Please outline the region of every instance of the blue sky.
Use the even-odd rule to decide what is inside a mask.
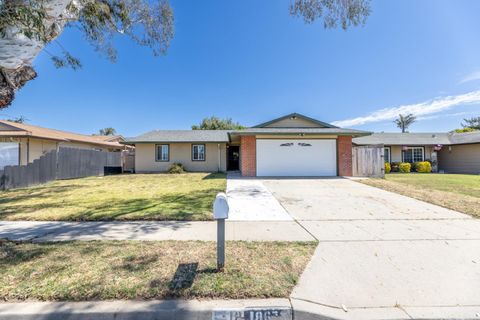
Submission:
[[[253,125],[292,112],[298,112],[328,122],[333,122],[355,128],[376,131],[397,131],[390,118],[400,111],[412,111],[419,114],[420,119],[409,131],[446,131],[458,128],[463,117],[480,116],[480,18],[480,1],[405,0],[399,1],[372,1],[372,13],[364,27],[341,30],[325,30],[320,23],[309,25],[288,14],[289,0],[197,1],[171,0],[174,11],[176,33],[166,56],[154,57],[148,49],[140,47],[125,39],[117,39],[118,62],[111,63],[92,49],[75,30],[66,30],[59,39],[61,44],[82,60],[82,70],[55,69],[47,54],[43,53],[34,61],[39,77],[21,90],[12,106],[0,112],[3,117],[24,115],[32,124],[89,134],[110,125],[126,136],[133,136],[154,129],[186,129],[208,116],[230,117],[246,125]],[[53,53],[59,50],[55,44],[47,49]]]

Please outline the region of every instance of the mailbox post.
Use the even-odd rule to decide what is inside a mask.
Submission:
[[[224,193],[218,193],[213,205],[213,212],[214,218],[217,222],[217,271],[223,271],[225,264],[225,221],[228,217],[229,211],[229,207],[226,194]]]

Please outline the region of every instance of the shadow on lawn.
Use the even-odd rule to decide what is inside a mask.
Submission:
[[[75,189],[78,189],[86,187],[81,185],[64,185],[60,186],[50,186],[34,187],[19,189],[9,190],[0,192],[0,206],[6,204],[12,204],[20,202],[25,200],[38,199],[46,197],[53,195],[57,197],[62,197],[63,193],[69,192]],[[20,196],[19,193],[24,193]]]
[[[27,247],[18,245],[19,243],[4,240],[0,239],[0,271],[7,267],[11,265],[15,265],[31,261],[48,254],[50,251],[54,250],[52,246],[46,245],[38,245]]]
[[[199,271],[198,267],[199,263],[197,262],[190,263],[182,263],[178,265],[175,273],[173,277],[168,284],[168,291],[165,296],[172,297],[181,297],[184,295],[184,291],[191,288],[193,285],[194,281],[198,274],[208,274],[215,273],[218,271],[212,268],[200,269]],[[154,280],[150,283],[150,287],[161,284],[161,280]]]
[[[226,179],[226,174],[224,173],[211,173],[202,178],[202,180],[215,180]]]
[[[67,192],[71,186],[65,187],[50,187],[48,191],[41,190],[24,195],[18,198],[14,197],[0,199],[0,219],[14,219],[16,214],[29,213],[33,213],[38,210],[60,209],[72,206],[89,206],[83,211],[66,216],[60,216],[56,220],[53,216],[52,220],[75,221],[100,221],[123,220],[158,220],[162,221],[169,220],[187,221],[192,220],[211,220],[208,214],[211,210],[211,206],[218,189],[214,188],[186,193],[180,193],[168,194],[150,198],[124,199],[116,199],[109,202],[103,202],[98,204],[92,203],[63,202],[62,197],[62,192]],[[46,193],[55,193],[56,201],[45,203],[35,203],[35,199],[40,199],[46,196]],[[27,204],[21,204],[21,200],[32,200]],[[35,220],[34,215],[30,220]]]

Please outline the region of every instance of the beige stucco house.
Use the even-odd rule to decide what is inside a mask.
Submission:
[[[434,171],[450,173],[467,173],[480,174],[480,132],[470,132],[466,133],[375,133],[369,136],[355,138],[352,142],[356,145],[384,145],[384,158],[385,162],[414,162],[428,160],[432,162]]]
[[[109,141],[110,138],[98,136],[92,136],[79,134],[57,130],[26,124],[17,123],[3,120],[0,120],[0,170],[7,165],[25,165],[34,161],[50,151],[55,150],[60,147],[67,147],[85,149],[91,149],[105,151],[120,151],[125,149],[125,145],[121,144],[117,141]]]
[[[210,172],[239,170],[243,176],[352,176],[352,138],[370,134],[369,132],[342,128],[299,114],[294,113],[242,130],[155,130],[126,140],[127,143],[135,146],[135,169],[136,173],[149,172],[164,172],[174,163],[181,163],[187,171],[199,171]]]

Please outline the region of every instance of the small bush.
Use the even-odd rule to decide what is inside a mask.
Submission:
[[[432,171],[432,167],[430,162],[426,161],[422,162],[417,162],[415,168],[416,172],[423,173],[429,173]]]
[[[403,162],[398,164],[398,171],[402,173],[407,173],[411,172],[412,168],[412,164],[411,163]]]
[[[397,162],[392,162],[391,165],[391,172],[399,172],[399,163]]]
[[[385,163],[385,173],[390,173],[391,171],[391,167],[390,163],[386,162]]]
[[[404,162],[399,164],[399,172],[406,173],[410,173],[411,171],[411,165],[410,163],[406,163]]]
[[[173,163],[168,170],[168,173],[173,174],[178,174],[185,173],[186,169],[185,171],[183,164],[179,163]]]

